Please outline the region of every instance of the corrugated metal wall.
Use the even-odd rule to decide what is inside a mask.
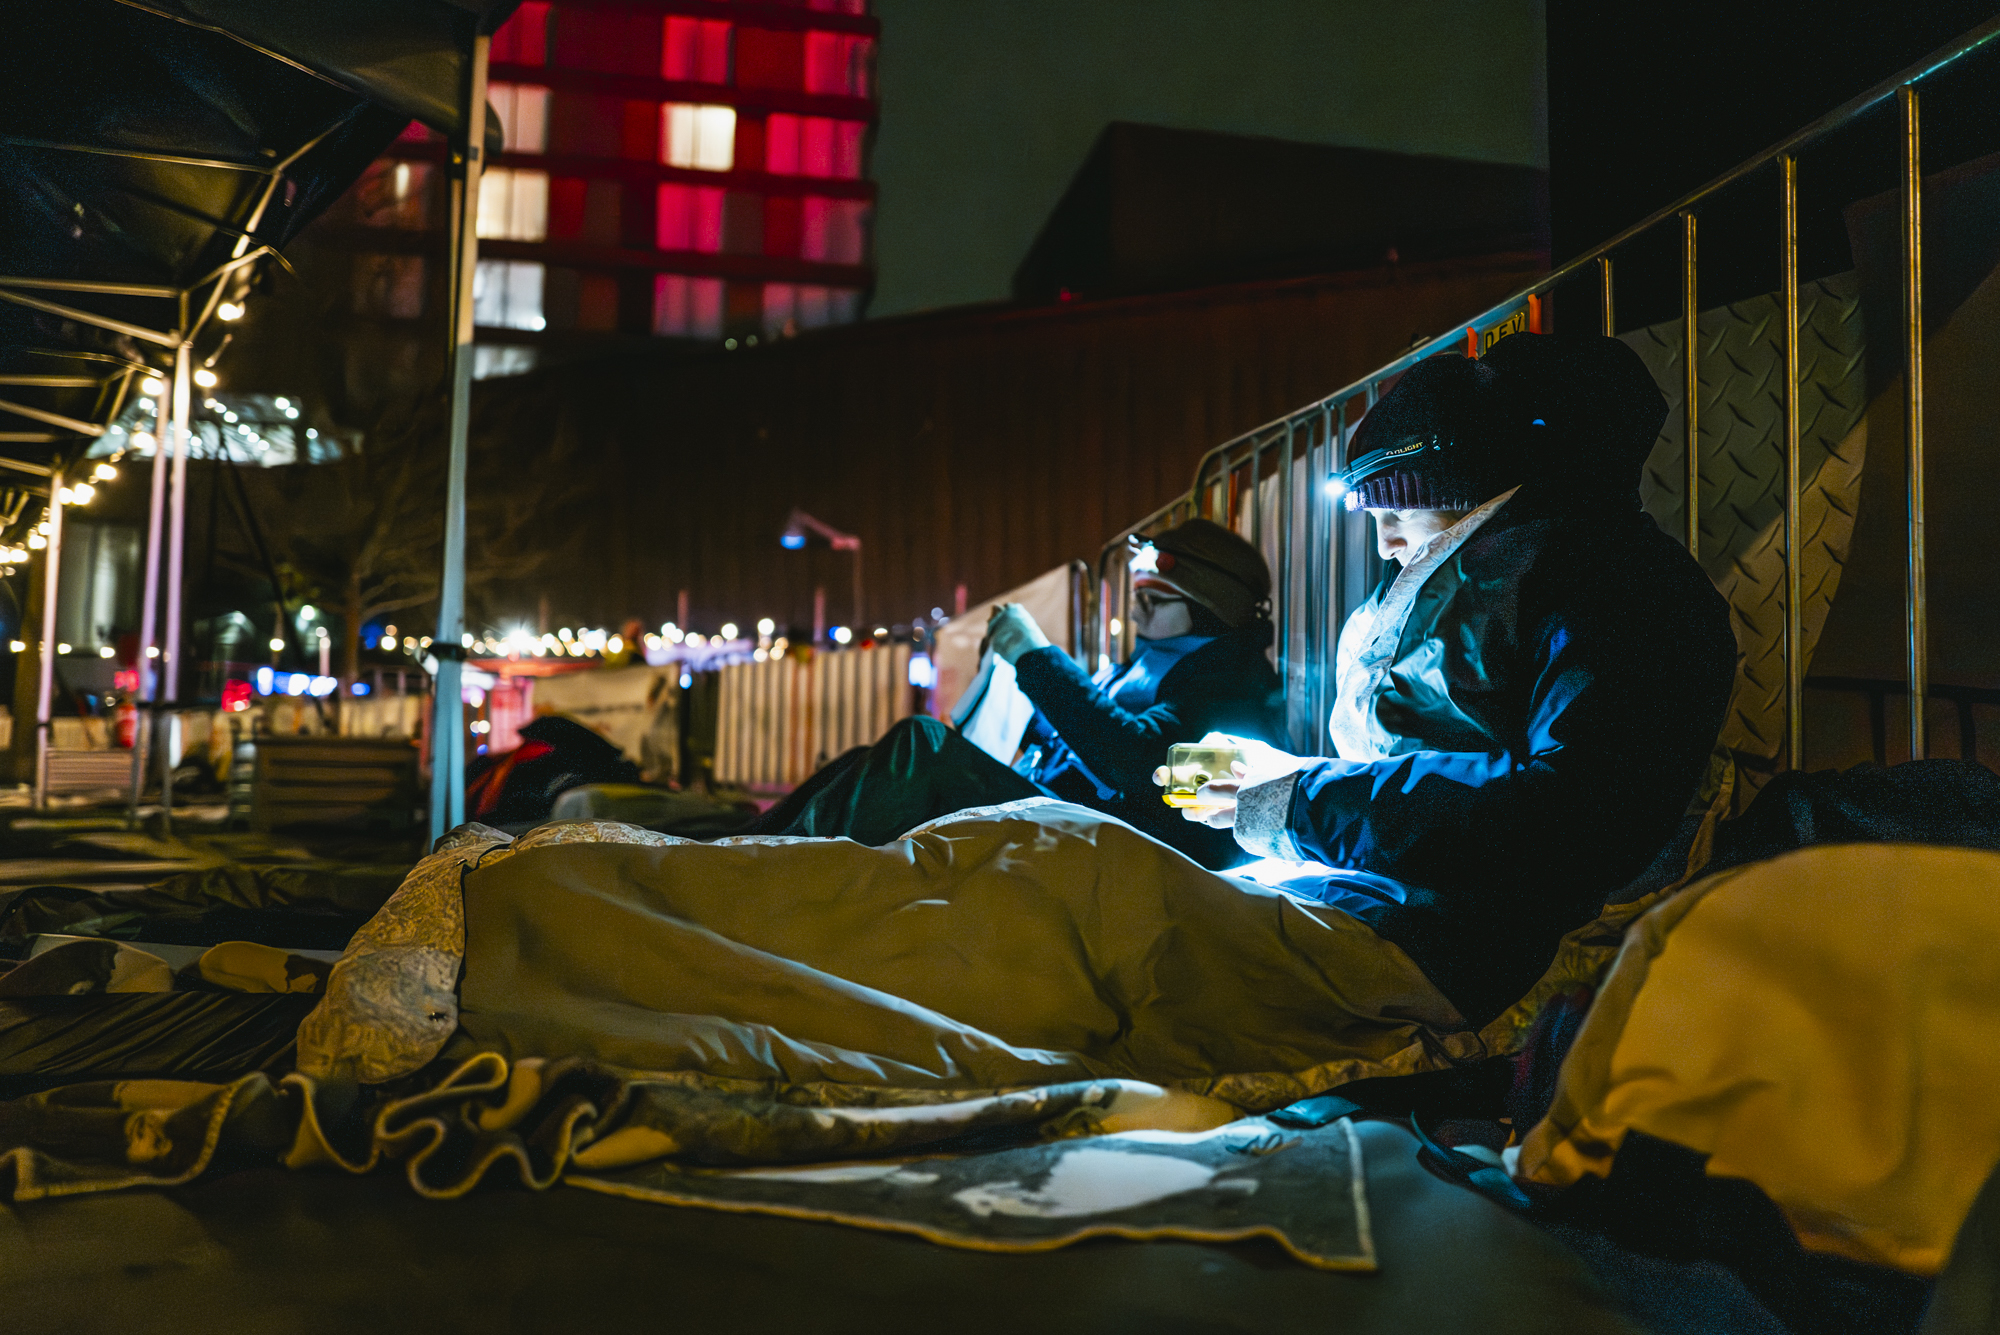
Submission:
[[[677,591],[687,588],[697,629],[770,617],[796,629],[810,626],[814,585],[826,588],[830,620],[851,619],[850,556],[818,547],[786,552],[777,540],[793,505],[863,539],[868,620],[887,625],[951,603],[960,582],[974,602],[1075,558],[1093,556],[1106,537],[1185,491],[1206,448],[1321,396],[1532,279],[1540,257],[1509,254],[1151,297],[886,320],[752,350],[673,356],[651,351],[480,385],[472,504],[535,494],[544,508],[533,540],[559,553],[520,592],[488,598],[492,616],[537,617],[536,594],[547,591],[551,624],[617,625],[629,615],[654,625],[675,616]],[[559,508],[536,460],[557,441],[578,445],[590,476],[587,500]]]
[[[896,722],[915,713],[915,696],[908,677],[911,645],[900,644],[734,665],[720,669],[715,775],[719,781],[757,787],[789,787],[798,784],[826,762],[852,747],[874,743]]]

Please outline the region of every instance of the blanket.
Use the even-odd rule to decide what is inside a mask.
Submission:
[[[474,826],[445,841],[352,942],[299,1036],[299,1070],[316,1077],[386,1082],[423,1066],[455,1035],[512,1059],[586,1057],[622,1068],[792,1082],[952,1090],[1124,1077],[1200,1093],[1252,1111],[1278,1107],[1354,1079],[1426,1070],[1513,1050],[1537,999],[1474,1032],[1404,954],[1346,913],[1208,871],[1125,824],[1078,806],[1034,799],[954,814],[876,849],[841,840],[744,837],[703,844],[601,822],[545,826],[516,841]],[[1616,942],[1616,925],[1567,945],[1548,984],[1589,977]]]
[[[1097,1236],[1225,1241],[1267,1236],[1310,1266],[1364,1271],[1375,1268],[1358,1138],[1349,1126],[1243,1119],[1211,1100],[1117,1080],[978,1094],[810,1089],[683,1073],[622,1073],[585,1060],[512,1062],[489,1052],[401,1091],[257,1073],[226,1084],[146,1080],[86,1083],[0,1104],[0,1182],[17,1202],[189,1181],[223,1162],[281,1159],[288,1167],[358,1173],[398,1168],[416,1192],[431,1199],[462,1196],[496,1173],[538,1190],[560,1183],[662,1203],[835,1221],[984,1250],[1031,1252]]]

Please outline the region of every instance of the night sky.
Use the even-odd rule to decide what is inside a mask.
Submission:
[[[883,28],[879,65],[883,120],[872,158],[880,193],[876,239],[879,281],[872,316],[1006,298],[1012,273],[1096,137],[1109,121],[1120,120],[1546,166],[1542,0],[1398,0],[1008,0],[1003,5],[954,0],[874,0]]]

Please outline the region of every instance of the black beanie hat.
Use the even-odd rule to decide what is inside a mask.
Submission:
[[[1349,482],[1349,509],[1400,509],[1472,510],[1525,479],[1527,468],[1519,408],[1492,367],[1457,354],[1438,354],[1411,366],[1368,412],[1350,440],[1347,457],[1355,462],[1376,451],[1397,451],[1396,460]]]
[[[1156,551],[1156,573],[1139,576],[1137,583],[1165,584],[1207,608],[1230,627],[1242,627],[1256,619],[1271,595],[1271,578],[1266,560],[1256,547],[1228,527],[1196,517],[1150,540]]]
[[[1541,424],[1530,432],[1530,470],[1535,476],[1563,480],[1576,489],[1623,492],[1636,489],[1643,464],[1655,445],[1669,410],[1665,399],[1639,355],[1620,339],[1599,335],[1549,335],[1518,333],[1501,340],[1488,353],[1483,363],[1499,372],[1524,419]]]

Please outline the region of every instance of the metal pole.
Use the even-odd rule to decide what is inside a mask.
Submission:
[[[1295,423],[1288,420],[1280,456],[1282,470],[1279,482],[1278,578],[1274,583],[1274,614],[1278,663],[1282,683],[1288,697],[1292,690],[1290,669],[1293,659],[1291,640],[1293,626],[1292,611],[1293,566],[1296,549],[1294,538],[1295,515],[1294,484]]]
[[[1683,214],[1684,222],[1684,397],[1686,544],[1689,554],[1699,559],[1699,464],[1697,238],[1697,216],[1691,211]]]
[[[135,714],[131,791],[127,816],[128,826],[136,828],[145,779],[145,760],[151,749],[158,688],[157,662],[158,598],[166,482],[169,469],[166,455],[171,428],[171,388],[165,385],[155,398],[156,416],[151,471],[139,644],[137,654],[138,705]]]
[[[1616,336],[1615,315],[1613,261],[1609,255],[1600,257],[1598,261],[1601,287],[1601,315],[1602,333],[1606,336]]]
[[[33,799],[36,809],[46,808],[48,795],[49,758],[52,742],[53,661],[57,651],[56,626],[63,520],[60,496],[64,483],[63,471],[59,468],[50,475],[49,525],[45,558],[45,579],[41,650],[38,662],[36,729],[36,756]]]
[[[1799,505],[1801,493],[1799,347],[1799,297],[1796,157],[1788,154],[1781,159],[1783,229],[1782,250],[1784,401],[1784,510],[1785,627],[1784,638],[1787,720],[1788,764],[1793,770],[1803,769],[1802,704],[1804,657],[1802,626]]]
[[[868,628],[864,622],[862,552],[858,539],[852,549],[853,555],[853,619],[852,631],[857,640],[865,635]]]
[[[1903,118],[1904,310],[1908,524],[1907,600],[1911,759],[1927,758],[1926,708],[1928,683],[1928,645],[1923,428],[1923,374],[1921,176],[1918,93],[1914,86],[1906,85],[1899,91]]]
[[[171,387],[173,410],[173,453],[167,509],[168,524],[165,587],[166,604],[162,666],[164,697],[170,710],[179,704],[185,517],[186,474],[191,390],[191,345],[185,341],[176,348],[174,377]],[[161,800],[163,821],[170,832],[173,800],[172,775],[179,758],[176,753],[177,730],[170,725],[159,750],[162,772]]]
[[[464,784],[462,724],[462,683],[465,558],[465,497],[474,330],[473,293],[478,258],[477,219],[484,143],[490,37],[482,34],[474,37],[463,106],[461,142],[455,146],[462,169],[453,237],[452,332],[452,385],[443,561],[438,620],[432,644],[437,663],[434,701],[430,833],[433,841],[464,821]]]
[[[1261,501],[1261,460],[1265,445],[1264,439],[1260,436],[1253,444],[1250,465],[1250,489],[1251,526],[1250,541],[1261,550],[1263,536],[1263,521]],[[1230,527],[1234,527],[1236,517],[1232,514]]]

